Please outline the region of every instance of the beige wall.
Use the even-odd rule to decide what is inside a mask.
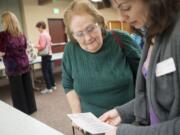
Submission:
[[[58,2],[53,3],[49,3],[44,5],[39,6],[37,2],[39,0],[22,0],[22,9],[24,21],[24,25],[27,37],[30,40],[34,43],[36,43],[38,39],[38,33],[36,28],[35,27],[36,22],[42,20],[46,22],[48,18],[63,18],[63,11],[67,6],[71,0],[61,0]],[[116,13],[113,9],[109,8],[105,8],[107,9],[103,9],[99,11],[104,15],[106,20],[117,20],[118,18]],[[60,12],[60,14],[53,14],[53,8],[59,8]]]
[[[53,3],[49,3],[44,5],[39,6],[37,2],[37,0],[22,0],[22,4],[23,10],[24,16],[23,14],[25,28],[28,39],[30,40],[34,43],[36,43],[38,39],[39,32],[37,30],[35,26],[38,21],[43,21],[47,22],[47,19],[50,18],[61,18],[63,17],[63,13],[62,13],[64,9],[68,4],[69,3],[68,1],[70,0],[64,0],[60,2]],[[53,8],[59,8],[60,12],[61,13],[57,15],[53,14]]]
[[[20,0],[0,0],[0,14],[1,14],[5,11],[9,10],[13,12],[17,17],[22,25],[23,25],[22,17],[21,10]],[[0,27],[0,32],[2,29],[2,27]],[[0,18],[0,23],[1,21],[1,16]]]
[[[107,20],[105,21],[114,20],[118,20],[119,18],[117,13],[114,9],[110,8],[105,8],[100,10],[99,10],[105,18]]]

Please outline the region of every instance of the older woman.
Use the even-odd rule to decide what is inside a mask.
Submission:
[[[179,62],[180,56],[180,0],[112,0],[113,4],[117,9],[120,14],[120,19],[128,23],[137,29],[144,29],[146,32],[145,39],[146,37],[146,42],[140,64],[137,76],[136,87],[136,94],[135,99],[124,105],[110,111],[106,113],[100,117],[102,121],[106,122],[113,125],[122,124],[106,135],[154,135],[156,134],[161,135],[180,135],[180,87],[179,83],[180,77],[180,64]],[[138,126],[126,124],[123,123],[130,123],[134,122],[140,125],[146,125],[144,126]]]
[[[130,100],[134,97],[134,90],[133,73],[136,74],[139,62],[140,56],[140,50],[130,37],[129,35],[122,32],[116,31],[112,32],[106,31],[104,19],[95,8],[88,1],[82,0],[73,1],[66,10],[64,16],[64,20],[66,27],[66,29],[70,39],[65,48],[63,59],[62,68],[62,80],[64,89],[72,111],[74,113],[87,112],[91,112],[97,116],[101,115],[109,109],[114,107],[118,105],[122,105]],[[123,48],[119,45],[123,44]]]

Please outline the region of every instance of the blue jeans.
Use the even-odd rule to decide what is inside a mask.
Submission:
[[[43,76],[46,84],[46,88],[49,89],[51,89],[54,85],[55,87],[55,82],[52,68],[52,64],[51,57],[53,56],[49,55],[46,55],[48,56],[42,56],[42,62],[41,63]]]

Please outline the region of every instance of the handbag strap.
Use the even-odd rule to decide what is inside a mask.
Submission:
[[[125,49],[124,48],[125,48],[125,45],[122,42],[120,36],[117,35],[115,31],[111,31],[113,37],[114,37],[116,43],[121,47],[122,51],[126,57]],[[133,72],[133,69],[130,60],[127,59],[128,62],[133,73],[133,78],[134,78],[134,84],[136,80],[136,73]],[[127,57],[126,58],[127,58]]]
[[[116,42],[121,48],[123,51],[124,49],[124,45],[121,40],[120,36],[117,35],[115,31],[111,31],[112,35],[114,38]]]

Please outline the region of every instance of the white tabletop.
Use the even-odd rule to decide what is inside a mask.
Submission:
[[[52,55],[52,59],[51,60],[53,61],[62,59],[63,55],[63,52],[59,52],[61,53],[53,53]],[[39,55],[36,59],[31,62],[30,63],[30,64],[34,64],[42,62],[41,61],[41,57]]]
[[[62,59],[63,55],[63,52],[59,52],[61,53],[53,53],[52,55],[52,59],[51,60],[53,61]],[[32,64],[36,64],[41,62],[41,57],[39,56],[34,60],[29,63]],[[4,61],[0,61],[0,70],[4,70],[5,68],[3,62]]]
[[[25,114],[9,105],[1,101],[0,102],[0,135],[63,135],[63,134],[56,130],[35,119],[30,116]]]

